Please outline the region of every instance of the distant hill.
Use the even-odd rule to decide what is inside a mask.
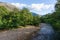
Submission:
[[[3,2],[0,2],[0,6],[4,6],[6,8],[10,11],[14,10],[16,8],[17,10],[17,7],[11,4]]]
[[[33,12],[32,13],[33,16],[36,16],[39,15]]]

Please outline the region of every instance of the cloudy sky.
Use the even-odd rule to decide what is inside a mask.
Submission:
[[[50,13],[54,11],[54,7],[56,2],[56,0],[0,0],[0,2],[5,2],[12,3],[10,4],[17,6],[15,7],[21,8],[25,7],[29,9],[31,11],[36,13],[40,15],[44,15],[48,13]]]

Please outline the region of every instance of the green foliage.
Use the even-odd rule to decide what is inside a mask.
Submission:
[[[34,16],[33,19],[33,25],[38,26],[40,22],[40,18],[37,14],[37,16]]]
[[[34,26],[39,25],[40,21],[40,17],[38,16],[33,16],[31,12],[26,8],[21,9],[20,11],[17,9],[16,8],[12,11],[8,11],[4,6],[0,6],[0,30],[3,29],[7,29],[18,28],[18,26],[22,26],[31,25],[36,25]]]
[[[43,20],[43,22],[48,23],[50,23],[53,27],[55,30],[60,31],[60,1],[58,1],[55,6],[55,12],[54,12],[51,14],[47,14],[41,17],[41,20]]]

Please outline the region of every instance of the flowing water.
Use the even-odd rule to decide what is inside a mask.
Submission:
[[[40,30],[38,31],[36,36],[32,37],[32,40],[54,40],[54,31],[51,25],[43,23],[41,23],[40,26]]]

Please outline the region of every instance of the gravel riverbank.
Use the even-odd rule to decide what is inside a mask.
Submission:
[[[32,36],[33,35],[38,31],[39,27],[35,27],[33,26],[31,27],[20,28],[12,30],[11,30],[0,32],[0,40],[30,40],[30,39]]]

